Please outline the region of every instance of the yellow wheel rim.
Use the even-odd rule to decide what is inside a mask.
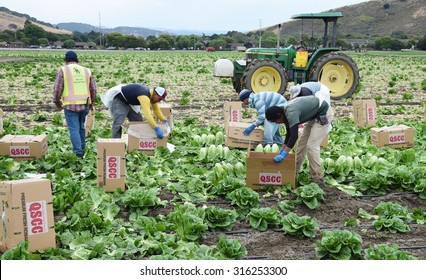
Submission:
[[[325,85],[330,89],[330,93],[331,97],[338,97],[342,96],[350,90],[354,82],[353,77],[353,73],[352,68],[348,64],[341,61],[333,60],[324,65],[320,73],[318,81]]]
[[[261,67],[254,72],[251,79],[250,83],[251,85],[251,89],[255,92],[267,91],[271,91],[278,92],[280,88],[282,82],[281,77],[277,71],[272,67],[264,66],[266,67]]]

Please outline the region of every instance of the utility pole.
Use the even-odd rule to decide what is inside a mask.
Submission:
[[[99,10],[99,31],[100,33],[99,38],[99,42],[101,48],[102,46],[102,34],[101,19],[101,14]]]
[[[261,19],[259,19],[259,49],[261,46],[262,35],[261,30]]]

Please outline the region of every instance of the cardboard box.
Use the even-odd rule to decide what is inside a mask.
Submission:
[[[355,124],[359,127],[367,127],[375,125],[377,117],[377,112],[376,101],[373,99],[369,99],[367,100],[354,100],[353,103],[353,110],[354,120]]]
[[[226,136],[225,145],[229,147],[246,148],[254,147],[256,145],[263,142],[264,134],[263,129],[259,128],[255,128],[250,134],[251,135],[245,136],[243,133],[244,130],[251,125],[251,123],[237,122],[230,122],[225,132]]]
[[[295,154],[290,154],[280,163],[276,163],[272,160],[279,153],[271,153],[248,151],[246,162],[246,186],[255,189],[260,189],[266,186],[272,186],[279,187],[290,182],[292,188],[295,188],[296,180],[296,167]]]
[[[168,135],[166,132],[166,126],[163,124],[157,124],[162,130],[164,135],[162,139],[157,138],[155,131],[148,123],[144,122],[130,122],[125,126],[127,130],[128,138],[127,145],[128,143],[128,152],[135,150],[140,151],[148,155],[154,155],[157,147],[163,146],[167,146]]]
[[[172,107],[170,104],[161,102],[160,104],[159,102],[159,106],[162,113],[166,118],[168,121],[171,129],[172,127],[173,129],[173,122]],[[156,121],[160,121],[156,118],[155,117]],[[155,116],[155,114],[152,115]]]
[[[379,128],[371,128],[370,130],[372,143],[378,147],[389,146],[387,147],[398,148],[413,147],[414,143],[414,129],[405,125],[400,125],[396,126]]]
[[[32,160],[40,158],[47,153],[48,146],[47,141],[47,135],[43,134],[35,136],[31,135],[11,135],[7,134],[0,141],[0,155],[7,155],[16,160]]]
[[[98,138],[97,145],[97,185],[103,189],[108,192],[112,192],[119,187],[124,193],[126,182],[126,153],[125,140],[117,138],[111,139]]]
[[[328,134],[326,134],[323,139],[321,143],[320,144],[320,148],[324,149],[328,148]],[[300,124],[298,127],[298,137],[300,138],[303,132],[304,124]],[[298,140],[295,145],[295,146],[297,150],[297,146]]]
[[[224,117],[225,131],[226,131],[229,124],[229,122],[241,122],[242,120],[242,102],[233,102],[229,101],[224,103]]]
[[[87,116],[86,117],[85,122],[85,126],[86,136],[88,136],[93,128],[94,128],[95,120],[95,110],[93,107],[93,110],[89,110],[89,112]]]
[[[2,218],[0,225],[0,251],[4,252],[18,245],[19,241],[29,241],[28,251],[42,250],[56,247],[53,208],[52,202],[51,183],[49,179],[21,179],[23,180],[5,181],[0,181],[0,197],[1,203],[0,214]]]

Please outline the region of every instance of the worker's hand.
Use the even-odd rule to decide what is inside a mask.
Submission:
[[[167,134],[170,134],[171,130],[171,128],[170,128],[168,120],[165,120],[164,123],[166,126],[166,130]]]
[[[156,126],[158,127],[155,127],[155,131],[158,138],[162,139],[163,137],[163,133],[160,127]]]
[[[243,134],[246,136],[247,136],[253,131],[256,126],[253,124],[252,123],[249,127],[244,130]]]
[[[280,154],[274,157],[273,161],[276,163],[280,163],[281,162],[287,157],[288,153],[289,152],[286,152],[283,148],[282,151],[280,149]]]

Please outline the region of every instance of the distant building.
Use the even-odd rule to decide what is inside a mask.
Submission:
[[[75,48],[78,49],[96,49],[96,44],[92,42],[76,42],[75,44]]]
[[[345,40],[350,46],[351,44],[352,49],[356,47],[361,48],[367,48],[367,47],[369,44],[370,43],[368,39],[347,39]]]

